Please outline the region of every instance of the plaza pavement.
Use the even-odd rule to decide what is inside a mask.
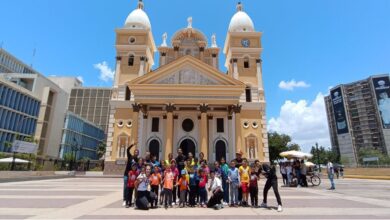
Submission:
[[[64,179],[46,180],[19,182],[0,183],[0,219],[187,219],[271,219],[390,219],[390,182],[381,180],[341,179],[336,181],[336,191],[330,191],[326,190],[330,183],[324,179],[320,187],[298,188],[291,188],[279,187],[284,207],[283,212],[279,213],[275,209],[253,208],[232,208],[226,207],[220,211],[204,208],[174,208],[166,210],[161,208],[147,211],[135,210],[131,208],[127,209],[121,206],[122,200],[122,179],[118,178],[68,178]],[[275,196],[270,189],[268,206],[276,206]],[[259,185],[261,190],[264,183],[264,178]],[[262,200],[261,192],[258,199]]]

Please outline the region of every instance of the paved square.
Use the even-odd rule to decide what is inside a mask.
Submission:
[[[284,212],[278,213],[275,209],[232,208],[226,207],[219,211],[203,208],[174,208],[166,210],[161,208],[147,211],[134,210],[133,208],[126,209],[121,206],[122,200],[122,179],[118,178],[69,178],[61,179],[6,183],[0,183],[0,219],[203,219],[338,219],[390,219],[390,181],[347,179],[336,180],[337,190],[331,192],[325,189],[330,185],[326,179],[319,187],[299,188],[290,188],[280,187],[280,191],[284,208]],[[272,189],[269,196],[269,206],[277,206]],[[261,180],[261,190],[265,180]],[[262,200],[262,193],[258,199]]]

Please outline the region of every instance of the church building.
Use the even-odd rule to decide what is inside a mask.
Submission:
[[[263,162],[269,162],[269,156],[266,123],[264,90],[262,80],[261,39],[262,33],[255,30],[252,20],[244,11],[241,3],[237,3],[237,11],[231,19],[223,50],[218,47],[215,35],[210,36],[210,40],[199,30],[192,26],[192,17],[188,18],[188,26],[175,32],[169,40],[166,32],[162,37],[162,43],[157,47],[153,37],[151,23],[145,11],[143,2],[140,0],[137,8],[129,14],[123,27],[116,30],[116,66],[114,86],[112,94],[105,164],[105,174],[122,174],[126,161],[126,149],[131,143],[136,143],[142,157],[148,152],[160,159],[167,159],[170,152],[176,157],[178,147],[182,149],[184,154],[192,153],[196,158],[202,151],[206,159],[211,163],[224,157],[227,161],[234,159],[237,152],[242,152],[244,157],[252,161],[258,159]],[[225,54],[226,73],[220,71],[218,58],[221,51]],[[156,62],[154,53],[158,53],[159,67],[151,69]]]

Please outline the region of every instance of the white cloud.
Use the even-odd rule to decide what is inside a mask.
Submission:
[[[84,83],[84,80],[82,76],[79,76],[76,78],[82,82],[80,83]]]
[[[292,91],[295,89],[293,88],[306,88],[310,87],[310,85],[303,81],[298,81],[298,82],[293,79],[292,80],[285,82],[287,81],[281,81],[279,84],[279,88],[282,89]]]
[[[300,145],[303,151],[309,152],[311,148],[316,142],[325,147],[330,147],[330,140],[327,119],[323,94],[319,92],[314,101],[310,103],[305,100],[300,100],[295,103],[289,100],[286,101],[281,108],[280,115],[276,118],[271,118],[268,123],[268,127],[269,131],[273,131],[290,135],[293,143],[296,143]]]
[[[111,81],[113,80],[115,72],[109,67],[106,61],[103,61],[103,62],[96,64],[94,64],[94,68],[98,69],[100,72],[100,74],[99,79],[106,82]]]

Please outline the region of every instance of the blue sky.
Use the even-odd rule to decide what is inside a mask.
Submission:
[[[319,1],[305,0],[289,1],[275,0],[271,1],[243,0],[244,9],[253,20],[256,30],[263,32],[263,74],[267,103],[267,115],[272,129],[291,134],[296,142],[309,146],[320,135],[324,146],[330,143],[326,141],[327,129],[322,121],[326,119],[321,111],[321,104],[322,95],[327,93],[328,87],[368,77],[371,74],[390,73],[390,1],[384,0],[367,1],[357,0],[327,0]],[[9,0],[1,2],[0,25],[0,44],[7,50],[28,64],[33,63],[34,68],[46,75],[64,75],[83,76],[85,86],[111,86],[112,82],[99,80],[100,71],[93,66],[104,61],[113,69],[115,56],[114,43],[115,36],[114,29],[122,27],[127,16],[137,5],[137,0],[85,0],[81,1],[71,0]],[[209,39],[212,34],[216,33],[218,46],[223,46],[229,22],[236,10],[236,0],[187,0],[145,0],[145,9],[151,20],[153,34],[157,45],[161,44],[161,34],[168,32],[168,39],[179,29],[187,25],[187,17],[192,16],[194,27],[204,32]],[[315,118],[316,114],[322,114],[321,119],[316,121],[318,129],[322,129],[321,134],[314,134],[310,137],[300,136],[304,129],[312,125],[310,116]],[[289,82],[294,79],[305,87],[289,90],[278,88],[281,81]],[[303,120],[302,128],[288,128]],[[285,121],[292,116],[301,120],[295,121]],[[36,48],[36,57],[32,58],[33,49]],[[221,52],[221,65],[224,58]]]

